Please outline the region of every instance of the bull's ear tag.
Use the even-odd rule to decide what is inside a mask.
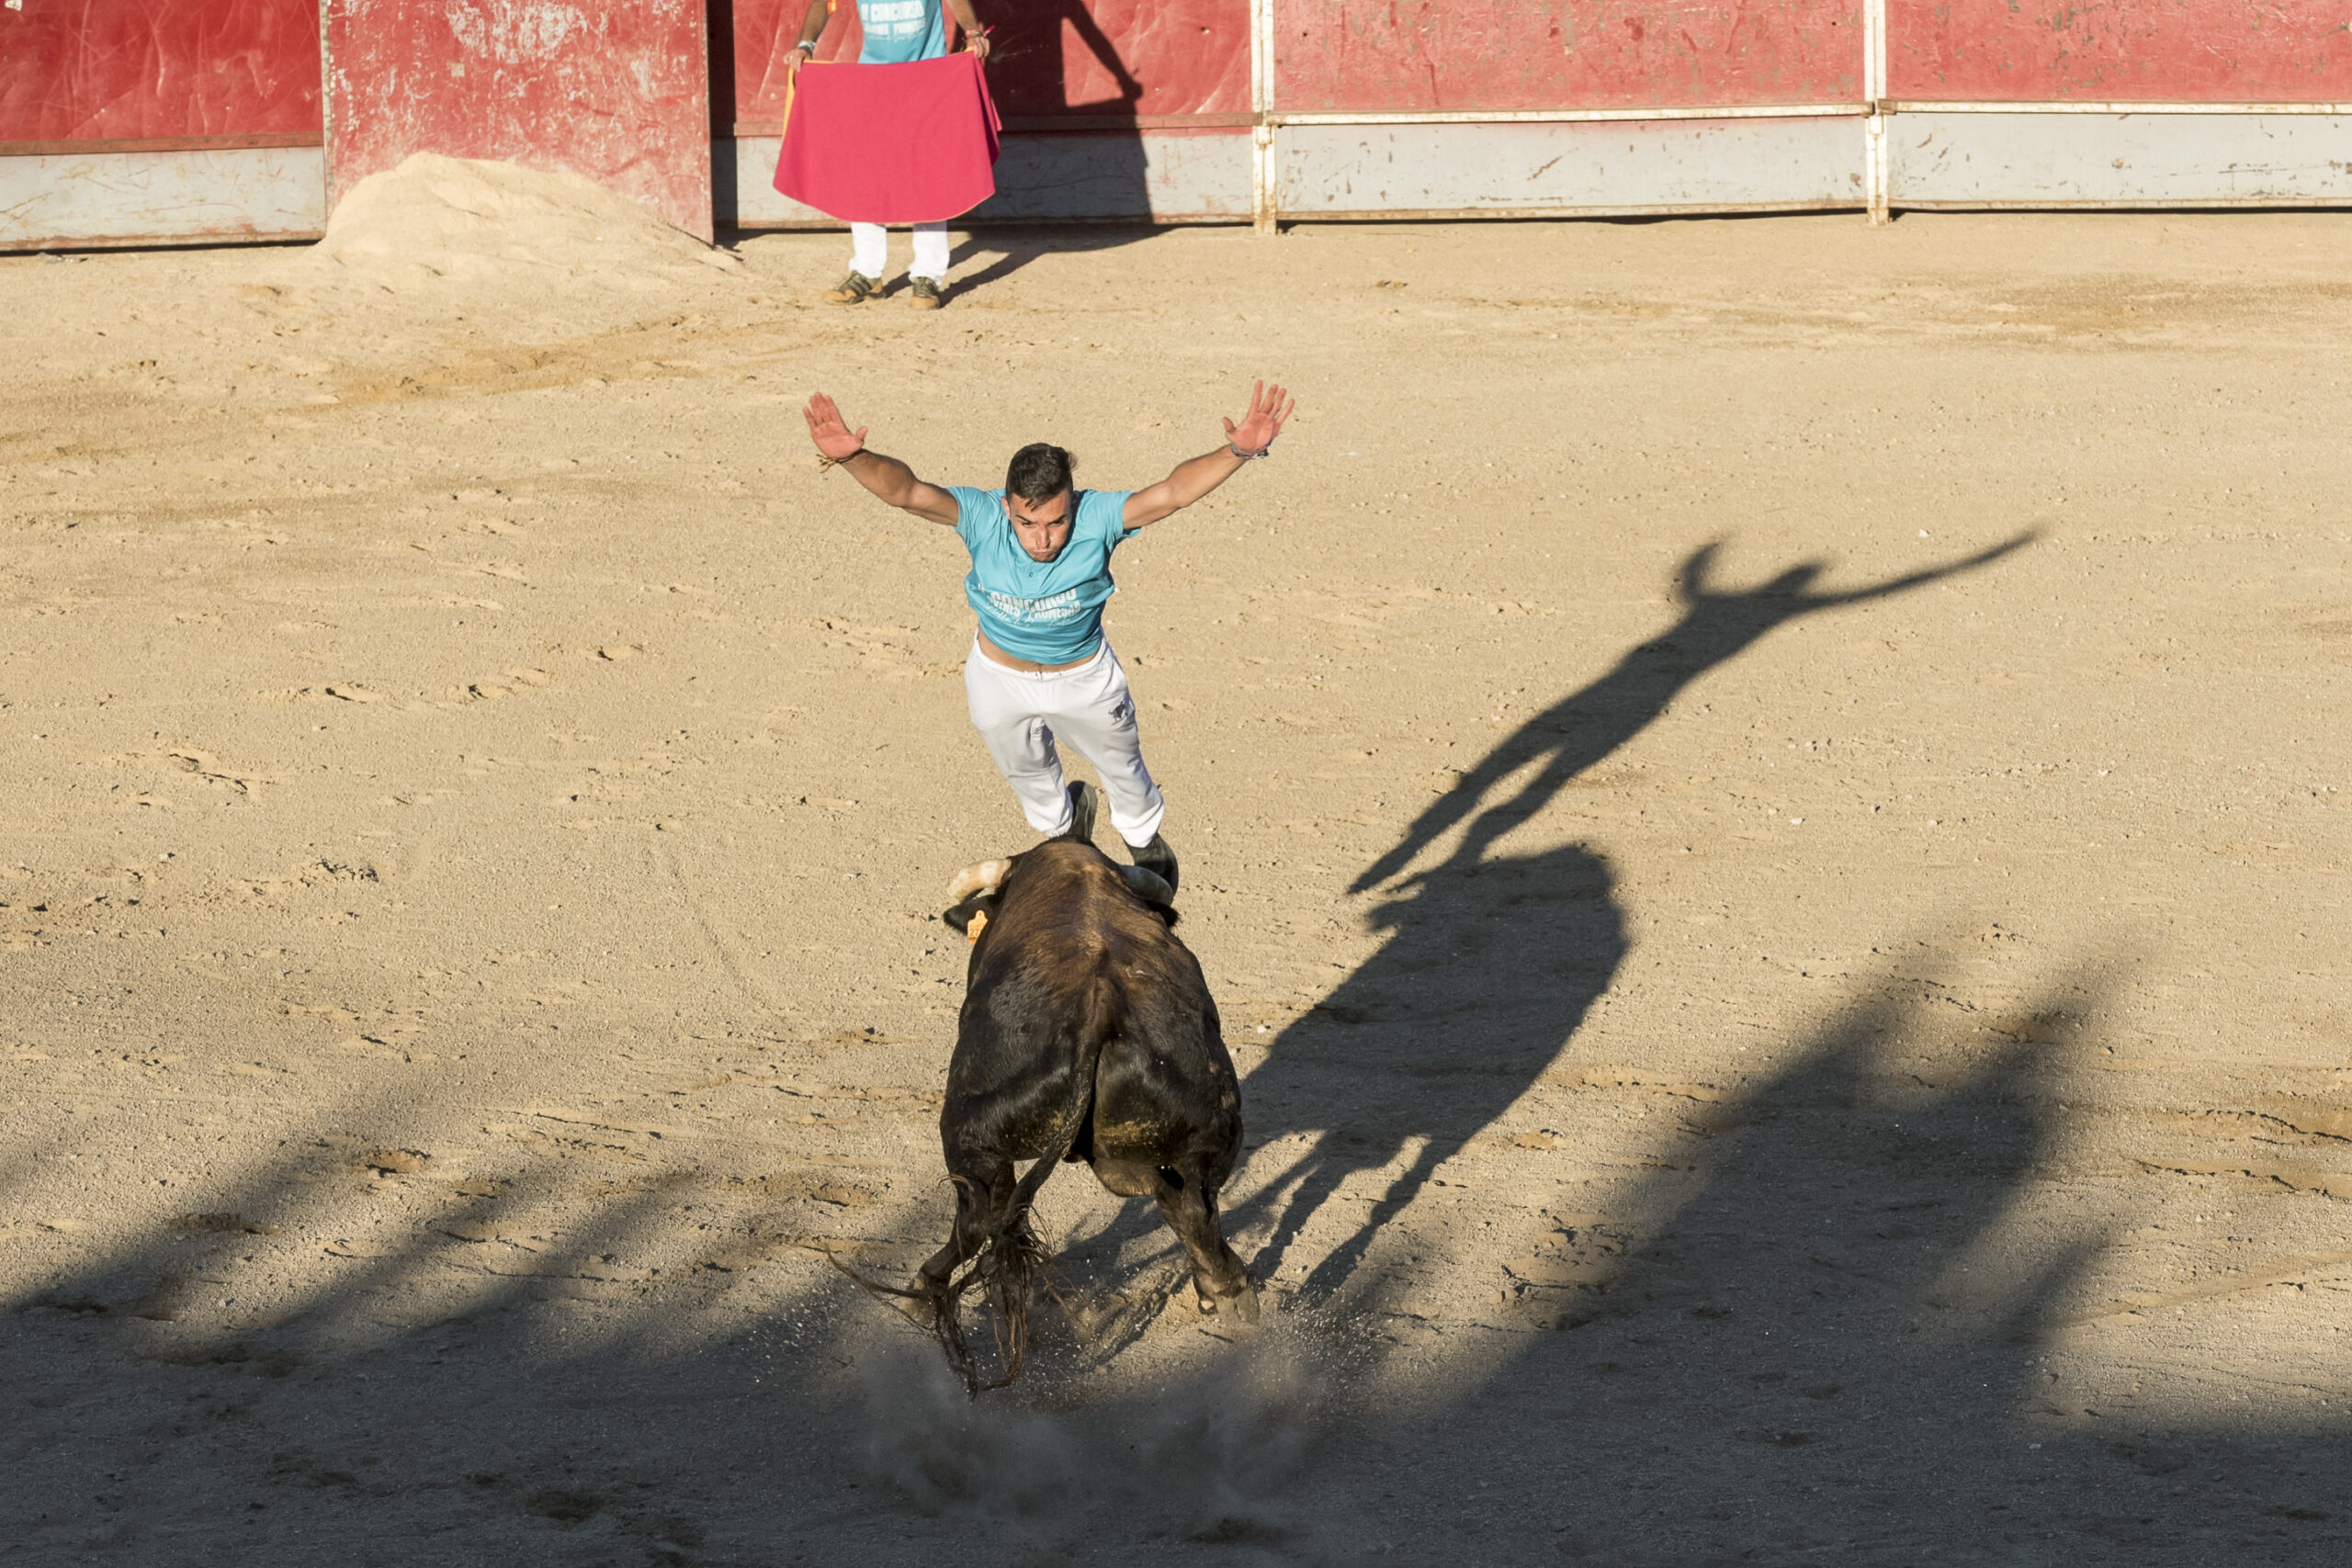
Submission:
[[[989,919],[987,910],[976,910],[971,917],[966,930],[967,943],[976,943],[982,933]]]

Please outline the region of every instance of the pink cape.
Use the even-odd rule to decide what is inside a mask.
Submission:
[[[1000,122],[976,57],[960,52],[909,64],[870,65],[812,62],[802,67],[787,99],[783,141],[774,187],[796,201],[847,221],[900,225],[954,219],[993,196]]]

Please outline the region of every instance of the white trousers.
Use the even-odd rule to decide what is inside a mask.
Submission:
[[[912,229],[913,255],[909,276],[944,282],[949,269],[951,249],[946,222],[913,224]],[[887,228],[877,224],[852,223],[853,253],[851,269],[871,279],[881,280],[888,267]]]
[[[1147,847],[1159,829],[1166,806],[1140,755],[1139,736],[1131,693],[1125,672],[1107,639],[1092,659],[1066,670],[1030,672],[1003,666],[985,655],[976,637],[964,667],[970,718],[1034,829],[1052,837],[1069,830],[1072,814],[1056,744],[1057,734],[1100,773],[1113,825],[1130,848]]]

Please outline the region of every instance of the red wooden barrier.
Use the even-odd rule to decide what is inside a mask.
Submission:
[[[1883,0],[1884,80],[1864,62],[1874,0],[974,0],[996,33],[989,79],[1011,137],[986,218],[1157,217],[1179,220],[1433,213],[1711,210],[1868,203],[1942,205],[2322,204],[2352,199],[2352,163],[2328,106],[2352,101],[2352,0]],[[806,212],[761,213],[767,148],[781,115],[785,64],[806,0],[324,0],[328,82],[321,80],[318,0],[0,0],[0,245],[311,232],[320,220],[317,141],[323,129],[333,190],[422,150],[577,172],[645,201],[692,232],[710,234],[714,135],[725,143],[729,214],[737,220],[807,220]],[[2048,102],[2270,107],[2190,116],[2037,114]],[[820,55],[852,56],[859,43],[854,4],[840,0]],[[1846,126],[1871,96],[1892,101],[1890,113]]]
[[[976,0],[976,13],[989,26],[999,54],[990,65],[991,85],[1001,112],[1013,120],[1069,117],[1163,117],[1246,113],[1250,108],[1249,0]]]
[[[2352,99],[2352,11],[2340,0],[1887,0],[1889,96],[1899,99],[1962,101],[2326,102]]]
[[[317,0],[86,0],[64,5],[36,0],[24,9],[0,9],[0,143],[12,152],[31,151],[21,144],[134,141],[187,146],[254,145],[253,138],[314,142],[321,130],[319,29]]]
[[[708,76],[702,0],[609,0],[574,5],[550,0],[461,0],[424,6],[403,0],[328,0],[328,56],[332,87],[328,144],[331,197],[418,150],[580,174],[649,204],[677,226],[707,239],[712,235]]]
[[[714,96],[724,96],[734,135],[778,135],[786,100],[786,67],[808,7],[805,0],[718,0],[710,10],[715,61],[729,60],[729,82],[714,84]],[[855,59],[862,34],[854,3],[844,0],[834,11],[819,40],[818,60]],[[729,20],[727,40],[717,36],[722,17]],[[727,125],[715,126],[719,134],[729,134]]]
[[[1284,111],[1433,112],[1849,103],[1862,96],[1861,0],[1274,0],[1274,107]]]
[[[975,12],[992,29],[989,81],[1000,111],[1014,130],[1045,119],[1237,115],[1250,110],[1249,0],[976,0]],[[714,6],[732,13],[734,119],[741,134],[774,134],[783,113],[785,66],[806,11],[806,0],[732,0],[731,6]],[[854,5],[842,0],[820,40],[820,59],[854,59],[861,40]]]

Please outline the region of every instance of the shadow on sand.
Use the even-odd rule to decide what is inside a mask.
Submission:
[[[2065,1183],[2084,1150],[2070,1114],[2120,975],[2087,971],[2052,981],[2013,1018],[1966,1018],[1926,978],[1875,976],[1736,1103],[1709,1108],[1647,1149],[1629,1202],[1563,1220],[1533,1247],[1538,1280],[1513,1306],[1521,1325],[1467,1337],[1467,1396],[1358,1460],[1402,1502],[1400,1448],[1437,1455],[1481,1449],[1462,1482],[1476,1502],[1391,1508],[1383,1539],[1453,1539],[1469,1561],[1501,1561],[1533,1548],[1548,1558],[1656,1568],[1740,1563],[1976,1564],[2332,1563],[2352,1549],[2352,1447],[2339,1419],[2267,1426],[2231,1415],[2218,1378],[2205,1409],[2139,1397],[2128,1358],[2082,1337],[2133,1330],[2095,1279],[2102,1256],[2141,1220],[2110,1181]]]
[[[1623,960],[1627,946],[1611,867],[1602,856],[1574,844],[1533,853],[1495,855],[1494,846],[1543,812],[1572,781],[1639,734],[1696,678],[1734,658],[1773,628],[1805,615],[1884,598],[1982,568],[2027,544],[2024,535],[1974,555],[1868,587],[1830,592],[1814,588],[1825,566],[1804,562],[1754,588],[1734,589],[1716,581],[1717,545],[1704,546],[1681,564],[1673,591],[1683,614],[1668,631],[1630,650],[1611,671],[1530,719],[1421,814],[1398,841],[1353,881],[1357,892],[1391,880],[1456,827],[1468,827],[1444,861],[1407,879],[1373,919],[1388,939],[1309,1015],[1283,1032],[1244,1086],[1252,1140],[1308,1135],[1310,1145],[1238,1216],[1247,1221],[1272,1206],[1273,1235],[1255,1266],[1261,1278],[1278,1272],[1293,1243],[1349,1178],[1406,1159],[1406,1168],[1304,1281],[1309,1300],[1331,1295],[1351,1280],[1373,1235],[1421,1193],[1435,1169],[1490,1126],[1550,1068]],[[1349,1105],[1346,1125],[1331,1125],[1322,1107]]]
[[[2098,969],[2048,976],[2017,1017],[1964,1016],[1917,974],[1860,976],[1736,1097],[1630,1134],[1607,1213],[1548,1213],[1516,1301],[1474,1322],[1415,1321],[1380,1311],[1395,1276],[1374,1235],[1552,1064],[1627,951],[1610,864],[1577,847],[1488,858],[1498,840],[1657,714],[1690,680],[1793,616],[1935,581],[1999,552],[1853,594],[1814,593],[1811,566],[1745,592],[1715,585],[1705,551],[1686,570],[1681,624],[1510,739],[1364,875],[1371,886],[1466,823],[1462,843],[1387,906],[1385,946],[1249,1080],[1254,1129],[1306,1144],[1245,1217],[1271,1233],[1261,1268],[1336,1234],[1307,1276],[1302,1326],[1192,1364],[1200,1375],[1110,1393],[1070,1375],[971,1406],[921,1345],[876,1354],[872,1305],[844,1287],[762,1288],[744,1250],[710,1252],[673,1280],[619,1262],[690,1226],[718,1180],[690,1168],[544,1163],[492,1182],[405,1184],[388,1151],[322,1134],[210,1190],[198,1213],[89,1255],[4,1303],[0,1562],[748,1564],[1129,1562],[1140,1551],[1212,1562],[1735,1564],[2335,1564],[2352,1554],[2352,1450],[2339,1414],[2295,1425],[2087,1398],[2059,1341],[2102,1318],[2087,1272],[2132,1215],[2120,1195],[2053,1203],[2049,1174],[2076,1152],[2063,1097],[2123,976]],[[266,1311],[230,1311],[265,1278],[273,1246],[333,1256],[331,1279]],[[319,1119],[424,1137],[413,1107],[352,1105]],[[1401,1168],[1368,1210],[1333,1222],[1348,1175]],[[72,1158],[65,1118],[42,1147],[0,1155],[0,1191],[17,1188],[28,1157]],[[379,1232],[322,1218],[328,1194],[382,1204]],[[933,1242],[944,1199],[899,1206],[913,1247]],[[1372,1111],[1341,1129],[1317,1111],[1341,1084]],[[567,1234],[550,1238],[530,1218],[539,1197],[572,1206]],[[1493,1224],[1526,1225],[1527,1205],[1491,1203]]]

